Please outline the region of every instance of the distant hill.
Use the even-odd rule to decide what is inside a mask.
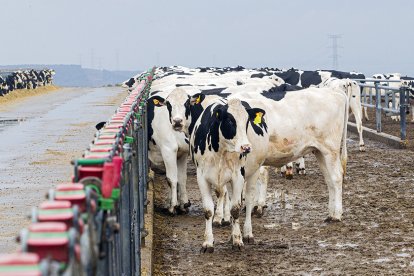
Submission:
[[[119,84],[120,83],[141,72],[141,70],[133,71],[115,71],[103,70],[84,68],[79,65],[36,65],[25,64],[21,65],[14,65],[0,66],[0,70],[15,69],[41,69],[48,68],[56,70],[56,74],[54,77],[54,84],[59,86],[92,87],[98,87],[102,86]]]

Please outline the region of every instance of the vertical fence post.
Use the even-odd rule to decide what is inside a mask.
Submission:
[[[140,153],[138,148],[139,140],[138,134],[139,130],[139,127],[137,119],[134,119],[133,124],[133,136],[134,140],[132,145],[133,145],[132,170],[132,176],[133,180],[132,182],[133,188],[134,224],[134,250],[132,258],[135,264],[135,270],[133,275],[140,275],[141,267],[141,241],[140,237],[141,221],[141,215],[143,211],[141,208],[141,199],[139,195],[140,191],[139,180],[140,176],[139,167],[138,161]]]
[[[401,139],[402,141],[406,140],[406,110],[409,97],[407,88],[402,86],[400,89],[400,131]],[[406,102],[407,100],[407,104]]]
[[[144,202],[145,198],[144,193],[144,185],[145,187],[144,178],[144,151],[143,144],[145,143],[143,135],[143,126],[142,124],[143,120],[142,107],[141,102],[139,108],[138,130],[137,134],[138,140],[138,147],[139,155],[138,153],[139,177],[139,191],[140,207],[142,211],[139,218],[141,224],[140,225],[140,236],[142,244],[146,244],[144,239],[146,235],[145,229],[144,214],[144,207],[145,209]],[[141,100],[142,102],[142,97]]]
[[[379,83],[377,82],[375,82],[376,100],[376,126],[377,132],[382,132],[381,117],[381,95],[379,87],[378,89]]]
[[[131,150],[129,144],[123,144],[123,157],[124,161],[123,172],[124,177],[123,186],[121,187],[120,214],[121,239],[121,262],[122,266],[121,270],[123,275],[131,275],[132,271],[131,270],[131,243],[130,239],[131,231],[131,222],[130,217],[131,213],[130,206],[130,189],[129,191],[130,183],[130,177],[129,173],[130,169],[130,164]]]

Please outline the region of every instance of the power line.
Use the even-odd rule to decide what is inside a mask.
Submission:
[[[330,56],[332,59],[332,65],[334,70],[337,70],[339,66],[339,62],[338,61],[340,56],[338,53],[338,48],[343,48],[342,46],[338,45],[338,39],[342,38],[341,37],[341,35],[337,34],[329,34],[328,37],[332,42],[331,47],[328,47],[332,49],[332,56]]]

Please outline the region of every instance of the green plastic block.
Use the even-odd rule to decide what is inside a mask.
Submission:
[[[113,188],[111,198],[114,200],[118,200],[120,196],[120,189],[118,188]]]
[[[100,198],[99,201],[100,205],[100,209],[105,210],[113,210],[114,208],[114,200],[111,198]]]

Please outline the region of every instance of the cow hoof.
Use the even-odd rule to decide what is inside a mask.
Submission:
[[[212,225],[214,226],[212,227],[218,228],[222,226],[222,224],[218,221],[213,221]]]
[[[365,152],[365,146],[363,145],[362,144],[359,148],[360,153],[361,152]]]
[[[246,244],[254,244],[254,237],[245,236],[247,237],[243,237],[243,242]]]
[[[244,249],[244,244],[241,242],[237,244],[233,244],[232,247],[232,249],[235,251],[243,251]]]
[[[341,219],[330,217],[332,216],[330,216],[323,221],[326,223],[334,223],[341,222]]]
[[[212,246],[203,246],[200,251],[202,253],[213,253],[214,251],[214,247]]]
[[[172,209],[170,208],[167,209],[167,213],[171,216],[173,217],[174,216],[177,214],[177,210],[174,206]]]
[[[179,215],[184,215],[189,213],[189,209],[188,208],[184,208],[178,207],[180,208],[176,208],[176,213]]]
[[[191,205],[191,203],[189,200],[188,202],[184,204],[184,208],[188,209]]]
[[[290,175],[286,175],[286,179],[291,180],[293,179],[293,175],[289,174]]]
[[[262,209],[258,209],[256,213],[255,214],[256,218],[260,218],[263,217],[264,213],[264,210]]]
[[[221,225],[222,227],[226,227],[231,225],[231,222],[229,221],[227,221],[223,219]]]

